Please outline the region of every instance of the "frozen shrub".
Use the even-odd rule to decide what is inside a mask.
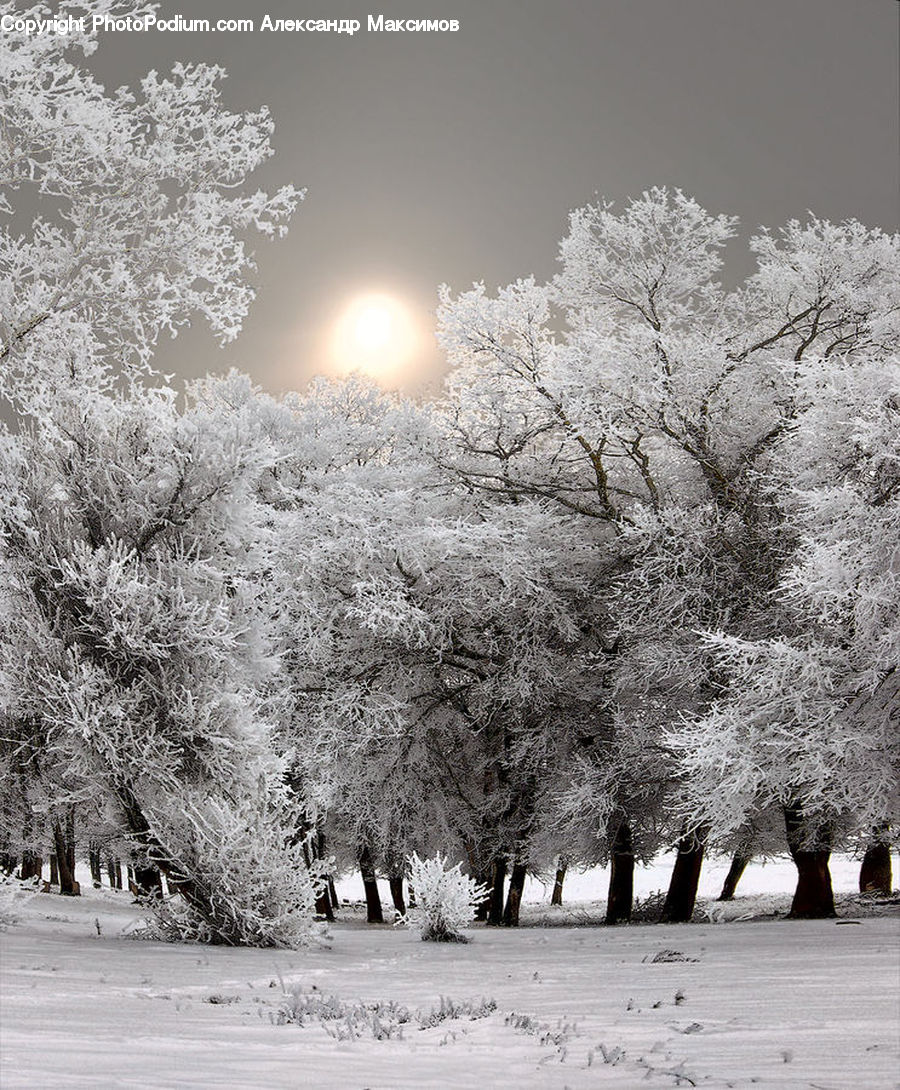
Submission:
[[[432,859],[421,860],[415,852],[408,859],[410,884],[416,895],[417,907],[409,911],[405,921],[419,930],[424,941],[466,942],[460,930],[474,920],[476,907],[487,897],[487,889],[462,873],[460,863],[448,869],[446,858],[439,853]]]
[[[455,1001],[448,997],[441,997],[439,1006],[426,1013],[418,1009],[413,1011],[393,1000],[368,1002],[347,1002],[334,995],[324,995],[318,992],[305,993],[298,989],[290,994],[272,1017],[273,1025],[295,1024],[301,1026],[317,1023],[333,1038],[340,1041],[355,1040],[370,1036],[377,1040],[403,1039],[405,1027],[423,1030],[432,1029],[448,1021],[473,1021],[488,1017],[498,1008],[494,999]]]
[[[416,1017],[421,1029],[433,1028],[448,1020],[466,1020],[473,1021],[487,1017],[498,1009],[496,1000],[482,997],[480,1001],[471,1000],[455,1001],[449,997],[441,996],[439,1006],[426,1014],[416,1011]]]
[[[635,897],[632,905],[631,923],[656,923],[660,921],[666,897],[666,892],[658,890],[650,893],[643,899]]]
[[[301,1026],[319,1023],[330,1036],[340,1041],[355,1040],[370,1036],[376,1040],[403,1039],[403,1028],[414,1016],[407,1008],[392,1000],[371,1002],[346,1002],[335,995],[324,995],[318,992],[308,993],[296,990],[286,999],[272,1019],[275,1025],[295,1024]]]
[[[159,857],[166,871],[169,887],[177,895],[167,900],[152,898],[145,904],[154,919],[138,934],[142,937],[172,941],[201,941],[219,945],[294,948],[320,941],[323,931],[314,923],[314,906],[318,876],[315,867],[307,867],[301,843],[291,844],[281,809],[274,806],[271,799],[238,796],[229,800],[196,790],[183,792],[179,810],[151,811],[154,829],[161,829]]]

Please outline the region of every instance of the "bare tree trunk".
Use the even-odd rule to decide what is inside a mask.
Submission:
[[[561,906],[563,903],[563,887],[568,865],[568,859],[564,856],[560,856],[556,871],[554,884],[551,899],[551,906]]]
[[[786,806],[784,812],[788,846],[798,872],[798,881],[788,918],[829,918],[836,916],[829,865],[831,837],[828,828],[823,825],[814,830],[814,836],[808,838],[801,807],[797,804]]]
[[[886,841],[877,838],[868,845],[861,865],[859,877],[859,892],[877,892],[888,894],[892,893],[892,866],[890,846]]]
[[[101,853],[99,845],[94,841],[89,842],[89,865],[94,888],[100,888],[102,885],[102,874]]]
[[[316,915],[332,923],[334,918],[331,900],[330,891],[326,880],[323,885],[317,888],[315,896],[315,911]]]
[[[359,862],[364,888],[367,906],[367,923],[384,923],[383,912],[371,852],[368,845],[364,845],[359,854]]]
[[[74,881],[76,865],[75,821],[75,810],[74,806],[70,806],[66,816],[66,859],[68,868]]]
[[[121,862],[117,859],[109,857],[106,862],[107,875],[110,883],[110,889],[122,890],[122,875]]]
[[[21,873],[22,880],[29,880],[35,878],[41,878],[43,867],[43,859],[39,854],[30,849],[25,849],[22,854]]]
[[[401,918],[406,915],[406,906],[404,898],[404,877],[402,872],[389,876],[389,886],[394,909]]]
[[[332,899],[333,882],[331,876],[324,877],[321,889],[316,892],[316,914],[323,916],[328,922],[334,922],[334,906]],[[325,833],[320,819],[317,823],[317,829],[314,843],[316,859],[323,860],[327,858],[327,846]]]
[[[519,926],[520,907],[527,871],[527,864],[523,862],[514,862],[510,877],[507,899],[502,921],[504,926]]]
[[[632,832],[628,823],[623,820],[616,825],[613,833],[610,857],[610,875],[606,917],[604,922],[609,925],[630,921],[633,901],[633,885],[634,857]]]
[[[676,859],[659,922],[676,923],[690,922],[693,914],[702,865],[704,850],[704,843],[702,834],[685,832],[679,840]]]
[[[330,891],[327,880],[323,878],[320,885],[316,886],[314,908],[316,915],[330,922],[334,920],[332,908]],[[324,834],[318,833],[315,838],[303,836],[299,841],[301,846],[305,864],[309,871],[313,862],[324,857],[322,853],[324,848]]]
[[[331,901],[332,911],[336,911],[340,906],[333,878],[330,874],[327,879],[328,885],[328,889]]]
[[[504,891],[507,867],[505,859],[498,856],[493,860],[490,885],[491,894],[487,918],[488,925],[498,926],[503,923]]]
[[[52,886],[59,886],[59,870],[56,853],[52,852],[49,856],[49,872],[50,870],[49,883]]]
[[[74,813],[71,807],[66,818],[65,830],[58,820],[53,822],[53,835],[59,878],[60,893],[69,896],[80,896],[80,888],[75,876]]]
[[[729,901],[733,899],[738,884],[745,870],[753,857],[749,854],[744,854],[739,850],[733,854],[729,870],[723,883],[722,889],[718,901]]]
[[[6,852],[0,853],[0,872],[8,875],[12,875],[18,866],[18,856],[12,853]]]
[[[133,869],[133,892],[135,896],[162,896],[162,891],[161,873],[158,867],[151,865],[135,865]],[[172,880],[173,887],[180,891],[181,884],[174,876]]]

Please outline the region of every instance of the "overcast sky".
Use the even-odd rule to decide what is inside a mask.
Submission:
[[[263,17],[357,17],[365,24],[367,11],[397,18],[433,16],[460,20],[458,33],[341,35],[303,33],[105,35],[92,66],[111,84],[133,82],[149,68],[168,69],[175,60],[220,61],[230,73],[224,94],[230,109],[269,105],[276,120],[276,153],[260,179],[268,188],[289,181],[309,189],[286,240],[258,243],[258,298],[239,341],[222,351],[200,327],[164,346],[161,363],[184,377],[239,366],[271,390],[299,387],[328,364],[323,347],[339,311],[358,290],[384,290],[398,295],[428,324],[439,282],[461,290],[481,279],[494,286],[528,274],[551,277],[569,210],[602,196],[620,203],[656,183],[683,188],[712,211],[738,215],[747,231],[812,212],[835,220],[852,216],[894,232],[898,217],[898,12],[897,0],[410,0],[383,9],[337,0],[298,3],[222,0],[163,0],[162,17]],[[438,350],[425,344],[417,381],[436,383],[441,368]],[[749,269],[739,249],[728,271],[736,277]]]

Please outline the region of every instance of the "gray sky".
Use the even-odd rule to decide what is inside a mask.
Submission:
[[[309,190],[285,241],[258,243],[258,298],[240,339],[223,351],[200,326],[163,347],[159,363],[184,377],[239,366],[271,390],[299,387],[327,364],[322,346],[340,308],[360,289],[397,293],[427,324],[440,281],[462,290],[478,279],[494,286],[531,273],[551,277],[569,210],[602,195],[619,203],[657,183],[683,188],[712,211],[739,215],[746,231],[813,213],[836,220],[852,216],[894,232],[898,215],[898,11],[897,0],[469,0],[409,0],[386,8],[326,0],[304,6],[277,0],[162,0],[162,16],[251,17],[357,17],[364,25],[367,11],[397,18],[458,18],[462,28],[455,34],[165,34],[105,35],[93,66],[111,85],[136,81],[148,68],[167,69],[176,60],[216,60],[229,70],[225,99],[234,110],[268,104],[276,118],[276,154],[259,178],[268,188],[289,180]],[[426,345],[416,382],[435,383],[442,370],[438,350]],[[750,266],[739,245],[729,273],[743,276]]]

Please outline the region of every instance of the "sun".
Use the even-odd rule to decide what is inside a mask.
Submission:
[[[397,296],[384,292],[367,292],[354,297],[343,307],[334,325],[331,346],[332,363],[339,374],[347,374],[353,371],[361,371],[381,381],[396,381],[420,349],[421,335],[409,309]]]
[[[396,323],[394,309],[389,303],[380,299],[365,302],[355,309],[352,319],[352,334],[355,345],[363,352],[376,352],[388,346]]]

